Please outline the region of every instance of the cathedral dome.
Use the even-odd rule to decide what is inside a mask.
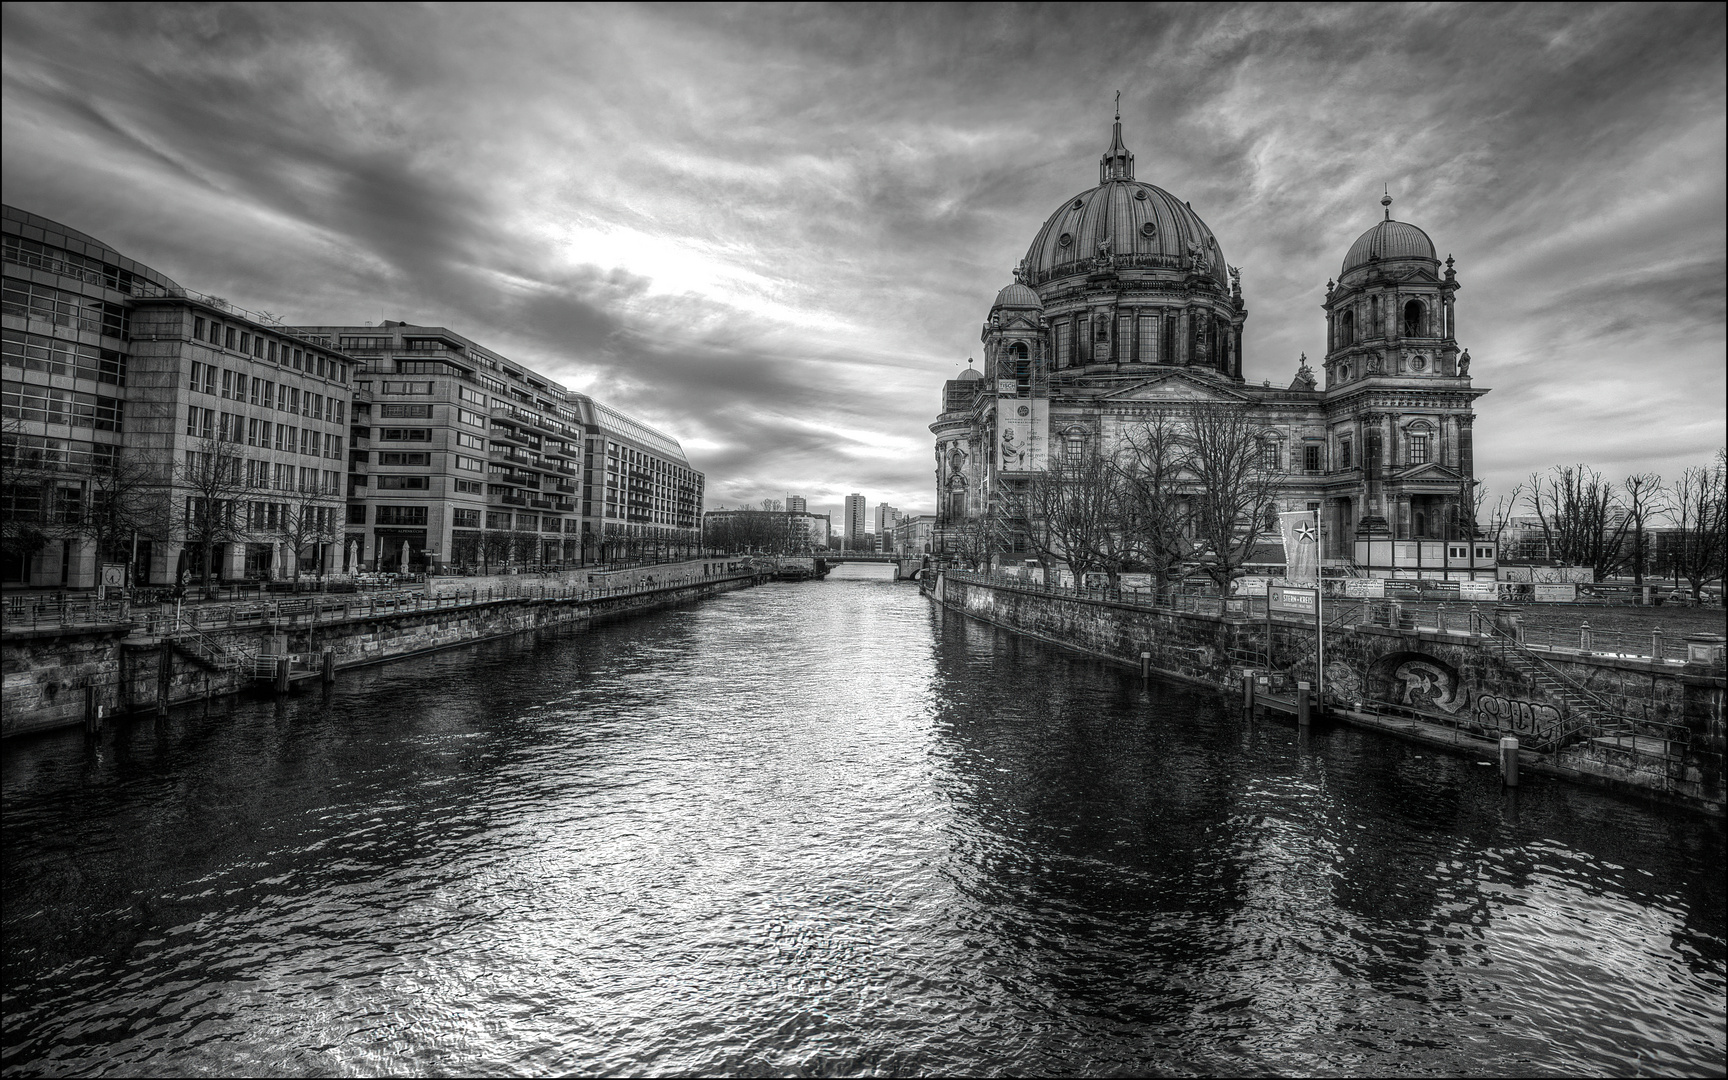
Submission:
[[[1186,272],[1199,254],[1203,272],[1222,286],[1227,284],[1224,256],[1211,230],[1186,203],[1157,186],[1118,176],[1066,200],[1049,218],[1028,249],[1024,269],[1031,280],[1088,272],[1102,253],[1105,242],[1116,267],[1125,269],[1148,268]]]
[[[1382,260],[1415,258],[1437,262],[1436,249],[1424,231],[1414,225],[1388,218],[1377,224],[1359,237],[1346,254],[1341,273],[1345,274],[1367,265],[1376,258]]]
[[[1015,282],[1002,289],[998,294],[991,310],[1002,308],[1020,308],[1042,310],[1042,302],[1035,291],[1021,282]]]

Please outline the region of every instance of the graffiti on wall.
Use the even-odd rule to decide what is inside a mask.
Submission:
[[[1400,664],[1393,672],[1393,681],[1401,686],[1400,703],[1417,708],[1435,708],[1448,713],[1457,712],[1464,704],[1458,693],[1458,677],[1451,669],[1437,662],[1422,660],[1409,660]]]
[[[1561,719],[1560,711],[1552,705],[1488,695],[1478,695],[1475,701],[1474,717],[1483,729],[1544,742],[1553,736]]]

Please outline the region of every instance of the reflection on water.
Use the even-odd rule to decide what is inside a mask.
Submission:
[[[1700,1073],[1724,1069],[1724,877],[1719,826],[1537,779],[1512,801],[1490,768],[1353,731],[1247,725],[1213,696],[1157,685],[934,609],[913,589],[848,565],[824,583],[768,586],[570,636],[496,644],[348,674],[331,694],[215,706],[121,729],[90,750],[76,733],[7,746],[4,757],[4,1067],[35,1073],[954,1072]]]

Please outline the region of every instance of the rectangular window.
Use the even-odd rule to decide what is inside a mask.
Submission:
[[[385,403],[380,406],[379,416],[386,418],[419,418],[430,419],[432,415],[432,406],[428,404],[399,404]]]
[[[1321,471],[1321,447],[1316,444],[1308,444],[1303,446],[1303,467],[1305,471],[1314,473]]]
[[[478,495],[483,493],[483,485],[477,481],[454,479],[453,483],[455,492],[465,494],[473,494]]]
[[[335,423],[342,424],[346,422],[344,418],[345,410],[345,404],[341,399],[337,399],[335,406]]]
[[[397,428],[388,427],[379,429],[381,441],[399,441],[420,442],[431,441],[431,429],[419,428]]]
[[[1276,472],[1280,470],[1280,445],[1275,441],[1268,439],[1262,445],[1263,464],[1265,469],[1271,472]]]
[[[376,479],[377,487],[381,490],[427,490],[429,486],[429,478],[422,475],[379,475]]]
[[[479,472],[484,470],[484,463],[481,459],[460,455],[454,455],[454,463],[456,468],[471,471]]]
[[[229,349],[236,349],[237,332],[236,328],[232,327],[226,327],[224,333],[224,346]]]
[[[282,391],[283,408],[291,414],[300,414],[300,389],[293,387],[284,387]]]
[[[387,394],[405,394],[418,395],[423,394],[430,395],[433,391],[433,383],[416,381],[385,381],[381,383],[380,392]]]
[[[482,451],[487,449],[486,440],[481,437],[464,432],[457,431],[455,438],[456,444],[460,447]]]
[[[295,428],[286,424],[278,423],[275,428],[275,442],[274,449],[280,452],[293,452],[296,444],[297,433]]]
[[[260,335],[254,338],[253,354],[255,358],[263,358],[265,355],[265,341]]]
[[[1340,440],[1340,465],[1341,469],[1349,469],[1353,467],[1352,448],[1352,441],[1347,438]]]
[[[484,429],[487,424],[486,418],[479,414],[463,409],[458,409],[458,421],[463,424]]]
[[[484,394],[471,388],[458,386],[458,396],[460,400],[474,404],[484,409],[487,400]]]
[[[366,508],[365,504],[355,504],[347,506],[347,523],[362,525],[366,523]]]
[[[375,523],[379,525],[404,526],[423,526],[427,524],[428,508],[424,506],[403,506],[381,505],[375,508]]]
[[[320,451],[319,431],[309,428],[302,428],[300,433],[299,454],[316,457]]]
[[[477,509],[467,509],[459,508],[452,511],[452,525],[456,528],[479,528],[481,511]]]
[[[195,340],[202,340],[204,336],[206,320],[202,317],[194,316],[193,323],[193,336]]]
[[[278,344],[274,341],[270,341],[268,344],[266,357],[267,361],[273,363],[277,362],[277,352]]]
[[[1119,313],[1117,324],[1117,339],[1115,343],[1114,359],[1126,361],[1131,358],[1130,348],[1134,326],[1133,316],[1126,313]]]
[[[239,339],[238,351],[242,353],[247,353],[251,351],[251,334],[247,332],[240,332]]]
[[[425,466],[430,464],[430,454],[425,452],[378,451],[378,464],[382,466],[388,465],[403,466]]]
[[[1158,339],[1158,316],[1150,314],[1141,314],[1138,323],[1138,335],[1136,343],[1136,361],[1143,363],[1158,363],[1157,343]]]
[[[1408,454],[1407,463],[1412,464],[1422,464],[1428,462],[1428,435],[1409,435],[1408,440]]]
[[[511,515],[507,512],[488,511],[486,515],[486,528],[492,530],[509,530]]]

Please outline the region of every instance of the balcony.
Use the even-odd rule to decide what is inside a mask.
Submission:
[[[502,505],[524,507],[528,506],[528,500],[524,495],[514,494],[489,493],[487,499],[488,505]]]
[[[553,500],[542,496],[536,496],[529,499],[529,504],[531,508],[543,510],[550,510],[553,506]]]
[[[578,490],[578,486],[574,482],[570,481],[559,480],[554,485],[554,489],[559,492],[575,494]]]

